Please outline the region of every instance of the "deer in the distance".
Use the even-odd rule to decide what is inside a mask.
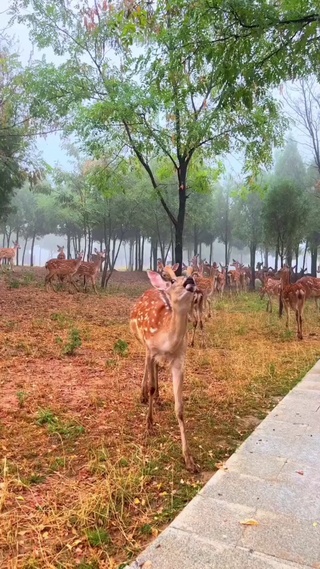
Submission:
[[[45,287],[48,292],[48,285],[50,284],[52,289],[55,290],[53,287],[52,282],[56,276],[61,282],[67,279],[68,283],[73,285],[73,286],[79,293],[79,290],[72,277],[76,274],[82,262],[83,256],[83,252],[81,252],[76,259],[67,260],[51,259],[45,264],[45,268],[49,271],[45,278]]]
[[[2,266],[4,260],[8,260],[10,265],[11,270],[13,271],[14,263],[15,258],[17,253],[17,249],[22,249],[17,241],[15,241],[12,248],[1,248],[0,251],[0,262]]]
[[[158,366],[163,360],[168,362],[171,368],[175,406],[175,410],[180,429],[183,455],[187,469],[193,472],[198,471],[190,452],[186,438],[183,408],[183,386],[185,359],[187,346],[187,335],[188,316],[192,308],[193,298],[197,289],[194,279],[189,276],[173,277],[171,282],[167,282],[157,272],[147,271],[150,282],[154,288],[145,292],[136,303],[130,315],[130,328],[132,332],[145,348],[146,352],[144,373],[142,383],[142,401],[150,400],[147,416],[147,428],[151,430],[153,423],[153,401],[156,393],[158,382]]]
[[[61,260],[65,260],[66,258],[66,256],[64,250],[64,246],[61,246],[57,245],[58,255],[57,254],[57,259]]]
[[[89,279],[96,294],[97,294],[96,282],[98,274],[100,270],[102,263],[106,258],[106,249],[104,252],[100,252],[96,249],[94,249],[95,254],[94,261],[88,262],[82,262],[77,271],[77,276],[84,276],[84,285],[85,291],[87,288],[87,279]]]
[[[269,278],[265,281],[263,286],[260,291],[260,297],[262,300],[265,294],[266,294],[268,298],[266,310],[271,313],[272,311],[272,297],[279,297],[281,286],[281,281],[279,280]]]
[[[303,315],[306,298],[306,290],[307,288],[305,284],[298,281],[294,284],[290,284],[290,277],[291,269],[285,265],[279,272],[281,281],[281,285],[279,299],[279,317],[282,318],[283,308],[284,306],[286,313],[286,327],[289,328],[290,310],[291,309],[295,312],[297,325],[297,336],[301,341],[303,338]]]

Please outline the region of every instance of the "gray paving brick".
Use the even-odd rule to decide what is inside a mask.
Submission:
[[[266,458],[264,454],[251,453],[244,450],[240,450],[242,451],[234,453],[226,463],[225,465],[229,472],[235,471],[261,478],[269,480],[277,478],[286,463],[287,458],[270,457]]]
[[[144,560],[151,562],[143,569],[228,569],[320,569],[320,360],[301,382],[281,401],[226,463],[226,470],[220,469],[199,493],[171,524],[129,568],[142,569]],[[244,526],[240,522],[247,518],[253,518],[259,522],[256,526]]]
[[[172,523],[172,527],[191,532],[199,536],[208,538],[215,542],[219,541],[235,546],[243,534],[244,526],[239,523],[254,516],[255,508],[251,508],[246,506],[219,501],[198,495],[177,517]]]
[[[150,569],[308,569],[307,566],[303,566],[281,560],[278,560],[272,557],[249,551],[240,547],[235,548],[225,547],[221,545],[217,546],[211,542],[182,531],[169,528],[140,556],[138,557],[137,561],[130,565],[130,569],[143,569],[144,564]]]
[[[314,525],[318,522],[307,521],[295,518],[258,510],[254,518],[259,522],[259,526],[246,527],[239,541],[238,545],[269,555],[293,562],[311,565],[313,567],[320,562],[320,524]]]
[[[224,477],[215,483],[213,477],[201,491],[199,495],[222,501],[254,508],[260,508],[272,512],[287,515],[293,515],[302,519],[307,519],[313,521],[320,518],[320,501],[317,497],[317,492],[318,486],[306,483],[303,492],[300,485],[279,480],[271,481],[244,475],[233,472],[224,472]]]

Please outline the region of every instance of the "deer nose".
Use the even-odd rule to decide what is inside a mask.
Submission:
[[[186,289],[187,290],[191,292],[194,292],[196,286],[195,283],[194,279],[191,277],[187,277],[187,278],[184,283],[184,285],[183,285]]]

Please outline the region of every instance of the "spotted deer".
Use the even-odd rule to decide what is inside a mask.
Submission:
[[[56,277],[61,281],[67,278],[68,283],[73,285],[75,289],[79,292],[79,290],[72,277],[76,274],[82,262],[83,256],[83,252],[81,252],[76,259],[67,260],[53,259],[49,260],[45,265],[45,268],[49,271],[45,278],[45,287],[48,292],[48,285],[50,284],[52,289],[56,292],[53,287],[52,280]]]
[[[186,438],[183,408],[183,386],[185,359],[187,346],[186,338],[188,319],[188,315],[192,308],[194,294],[197,290],[194,279],[189,276],[173,277],[170,283],[166,281],[156,272],[147,270],[148,278],[154,288],[145,292],[136,303],[130,315],[130,330],[145,348],[146,353],[141,398],[143,402],[150,401],[147,416],[147,429],[151,430],[153,423],[153,402],[158,384],[158,365],[163,361],[167,361],[171,369],[176,414],[180,430],[182,446],[182,451],[187,469],[196,473],[197,468],[190,452]]]
[[[64,246],[61,246],[57,245],[58,255],[57,254],[57,259],[61,260],[65,260],[66,258],[66,256],[64,250]]]
[[[265,281],[263,286],[260,291],[260,297],[262,300],[265,295],[266,294],[268,298],[266,309],[266,311],[271,313],[272,311],[272,297],[279,297],[280,293],[281,285],[281,281],[279,280],[269,278]]]
[[[95,254],[94,261],[88,262],[82,262],[77,271],[77,276],[84,276],[84,285],[85,291],[87,288],[87,279],[89,279],[96,294],[98,293],[96,286],[96,282],[98,274],[100,270],[102,263],[106,258],[106,249],[104,252],[100,252],[96,249],[94,249]]]
[[[17,241],[15,241],[12,248],[1,248],[0,251],[0,262],[2,266],[4,260],[8,260],[10,265],[11,270],[13,271],[14,263],[15,258],[17,253],[17,249],[22,249]]]
[[[286,328],[289,328],[290,312],[290,308],[294,311],[296,316],[297,330],[297,336],[301,341],[303,338],[303,315],[307,293],[307,285],[298,281],[294,284],[290,284],[290,277],[291,269],[285,265],[279,272],[281,284],[279,299],[279,316],[281,319],[283,312],[283,307],[285,308],[286,314]]]

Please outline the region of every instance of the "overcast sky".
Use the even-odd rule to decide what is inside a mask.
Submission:
[[[52,50],[48,49],[40,51],[35,47],[33,47],[29,39],[27,26],[16,24],[7,30],[7,33],[17,41],[20,47],[20,54],[22,62],[26,65],[32,53],[33,59],[38,59],[45,53],[47,61],[58,62],[58,58],[53,54]],[[58,164],[64,168],[70,168],[70,160],[62,146],[61,137],[57,134],[51,134],[46,137],[46,139],[38,138],[38,146],[43,156],[44,160],[52,166]],[[241,158],[233,154],[229,154],[225,159],[225,163],[228,173],[234,175],[240,173],[242,166]],[[310,152],[305,145],[306,141],[298,130],[292,127],[291,132],[293,137],[298,143],[300,153],[306,161],[310,161],[311,157]],[[9,20],[7,12],[10,4],[10,0],[0,0],[0,25],[1,29],[8,24]],[[284,103],[279,90],[277,90],[273,93]]]

